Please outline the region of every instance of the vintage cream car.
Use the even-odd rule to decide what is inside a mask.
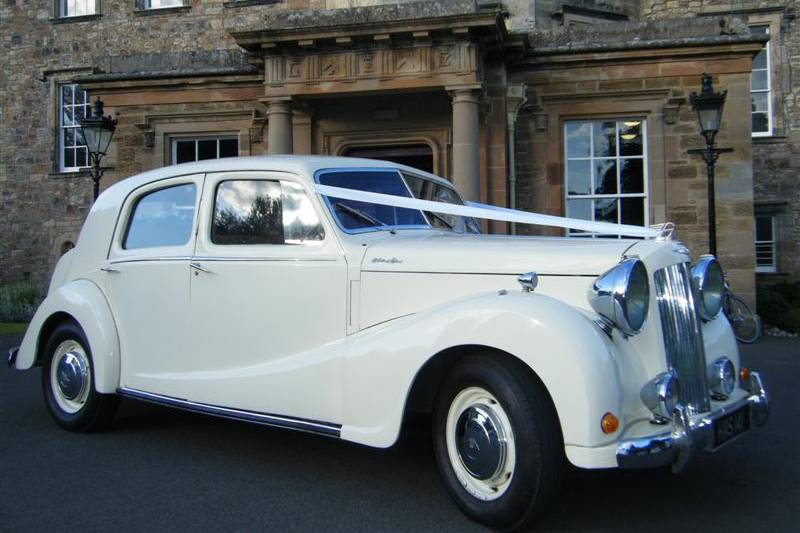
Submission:
[[[472,518],[499,529],[513,529],[530,522],[556,496],[565,460],[581,468],[682,468],[697,451],[711,451],[766,420],[769,402],[759,375],[741,367],[737,345],[721,308],[723,273],[715,258],[704,256],[690,268],[688,250],[662,230],[561,219],[476,204],[464,205],[448,181],[401,165],[359,159],[287,156],[226,159],[161,168],[121,181],[104,192],[91,209],[75,249],[65,254],[55,269],[49,291],[9,363],[21,370],[41,365],[45,401],[56,422],[68,430],[87,431],[109,424],[120,396],[267,425],[305,431],[376,447],[394,444],[409,411],[432,412],[434,450],[444,482],[457,504]],[[537,223],[639,237],[634,239],[551,238],[482,235],[478,218]]]

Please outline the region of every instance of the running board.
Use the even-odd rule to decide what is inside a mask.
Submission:
[[[120,388],[116,390],[120,396],[189,411],[230,419],[243,421],[261,425],[281,428],[339,438],[341,433],[341,425],[305,419],[216,406],[132,389]]]

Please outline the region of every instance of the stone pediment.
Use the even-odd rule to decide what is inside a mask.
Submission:
[[[502,12],[498,10],[477,10],[473,1],[458,1],[452,2],[419,2],[295,14],[275,14],[289,18],[281,24],[262,19],[263,28],[251,26],[238,31],[230,29],[237,43],[264,60],[265,97],[306,96],[388,90],[419,89],[480,84],[480,57],[484,49],[503,43],[507,37]]]

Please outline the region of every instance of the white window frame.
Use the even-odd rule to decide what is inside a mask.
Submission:
[[[212,140],[216,141],[216,159],[220,159],[220,140],[237,140],[237,152],[239,147],[239,139],[237,134],[225,134],[223,135],[215,135],[193,136],[184,137],[180,136],[175,136],[170,138],[170,164],[177,164],[177,142],[194,141],[195,145],[195,162],[199,160],[199,141]]]
[[[777,217],[773,214],[771,215],[756,215],[755,218],[769,218],[771,223],[771,240],[757,240],[757,236],[755,239],[756,266],[755,271],[761,273],[773,273],[777,272]],[[762,250],[767,250],[771,256],[771,263],[766,265],[758,265],[758,255],[760,246]]]
[[[564,169],[563,173],[564,203],[564,210],[565,216],[569,216],[567,208],[569,200],[582,199],[591,200],[613,198],[618,200],[624,198],[643,198],[644,206],[644,226],[649,225],[649,173],[648,142],[648,125],[645,117],[594,117],[590,118],[565,120],[563,124],[563,153]],[[608,157],[594,157],[594,123],[614,121],[617,140],[615,160],[616,164],[616,194],[600,194],[570,195],[568,185],[569,161],[589,161],[593,173],[594,169],[593,161],[612,158]],[[592,130],[590,136],[590,153],[588,158],[568,157],[567,124],[577,122],[592,122]],[[642,156],[620,156],[619,129],[619,122],[634,121],[641,121],[642,127]],[[621,193],[621,166],[619,162],[625,159],[641,159],[643,171],[643,193]],[[597,233],[571,232],[567,229],[564,233],[570,237],[585,237],[599,238]],[[621,223],[622,208],[618,208],[617,213],[617,223]],[[594,179],[590,176],[590,190],[594,191]],[[595,215],[594,204],[592,202],[592,222]],[[623,238],[623,235],[617,235],[616,238]],[[602,238],[608,238],[605,233]]]
[[[767,107],[768,131],[759,132],[751,131],[752,137],[769,137],[773,135],[773,108],[772,79],[771,42],[772,34],[770,25],[765,23],[763,24],[759,23],[757,24],[751,24],[749,28],[766,28],[766,34],[770,37],[770,41],[766,42],[764,46],[766,57],[767,89],[752,90],[752,76],[751,79],[751,85],[750,94],[759,93],[767,93]],[[751,125],[752,123],[752,109],[751,111]],[[760,71],[764,69],[756,69]]]
[[[69,0],[57,0],[57,18],[68,18],[95,15],[99,13],[98,0],[83,0],[87,8],[87,12],[70,14],[69,11]]]
[[[177,0],[177,2],[169,5],[161,5],[161,1],[162,2],[166,0],[139,0],[140,9],[145,10],[152,10],[165,9],[185,6],[185,0]]]
[[[73,119],[75,116],[74,110],[79,107],[84,106],[86,117],[90,114],[91,106],[86,91],[80,90],[77,84],[59,84],[58,89],[58,164],[59,172],[78,172],[88,167],[88,152],[87,155],[87,166],[65,166],[65,149],[70,148],[74,149],[77,154],[77,149],[81,148],[86,149],[85,145],[79,144],[78,138],[80,126],[77,121],[71,125],[64,124],[64,107],[71,107],[73,111]],[[65,105],[64,101],[63,92],[66,87],[72,87],[72,103]],[[75,143],[68,147],[66,144],[66,134],[67,130],[75,130]],[[83,96],[83,103],[76,103],[75,95],[80,92]],[[73,161],[77,162],[77,157],[74,157]]]

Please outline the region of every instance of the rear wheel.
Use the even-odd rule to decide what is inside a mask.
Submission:
[[[90,348],[83,331],[77,323],[70,321],[57,326],[46,343],[43,354],[42,381],[45,402],[53,418],[62,427],[72,431],[87,432],[109,426],[118,404],[118,396],[98,393],[95,388],[94,370]]]
[[[446,487],[460,508],[471,518],[488,526],[504,530],[511,530],[527,525],[548,508],[559,492],[563,466],[563,444],[559,425],[547,391],[538,379],[520,363],[487,354],[466,357],[452,370],[439,394],[434,417],[434,444],[438,466]]]

